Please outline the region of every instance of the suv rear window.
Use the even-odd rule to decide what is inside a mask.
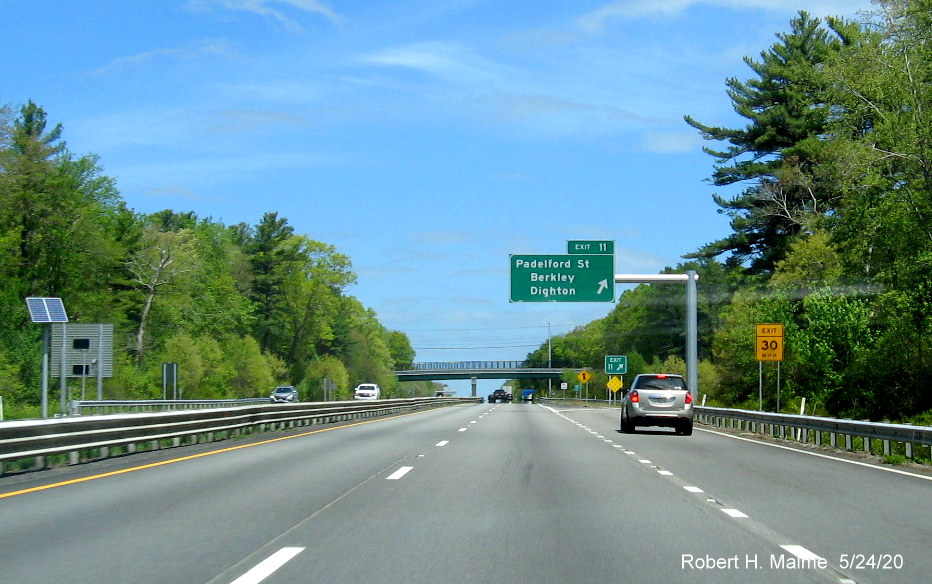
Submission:
[[[636,389],[646,388],[663,389],[670,389],[681,390],[685,389],[685,383],[682,377],[678,376],[664,376],[658,375],[656,376],[641,376],[637,381]]]

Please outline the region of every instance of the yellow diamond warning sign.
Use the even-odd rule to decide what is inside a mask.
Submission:
[[[611,376],[611,377],[607,384],[608,388],[613,392],[619,391],[622,387],[623,383],[619,377],[615,376]]]

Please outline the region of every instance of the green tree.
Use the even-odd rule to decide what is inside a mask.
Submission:
[[[141,362],[144,353],[146,328],[156,297],[166,289],[179,284],[179,280],[193,270],[197,257],[192,234],[189,230],[173,231],[161,231],[154,227],[150,227],[144,232],[139,249],[128,259],[127,268],[132,275],[132,281],[142,295],[142,302],[135,337],[134,349],[137,363]]]
[[[852,24],[830,19],[831,31],[824,28],[820,20],[802,12],[791,21],[791,32],[777,34],[778,42],[762,53],[759,62],[745,56],[744,60],[757,76],[745,82],[733,78],[727,79],[728,94],[737,113],[749,121],[745,128],[733,129],[704,125],[688,115],[685,122],[699,130],[705,139],[731,144],[723,150],[703,149],[717,160],[711,181],[718,187],[748,182],[749,186],[731,199],[715,194],[714,199],[721,212],[730,215],[733,234],[709,244],[687,257],[714,257],[727,252],[729,265],[738,266],[750,261],[749,269],[755,273],[769,273],[785,253],[789,238],[799,232],[813,216],[818,217],[831,210],[836,194],[831,185],[814,181],[809,171],[823,159],[822,135],[826,132],[832,111],[827,82],[819,70],[828,58],[844,49],[857,29]]]
[[[184,286],[177,295],[179,319],[178,326],[183,326],[195,335],[207,335],[218,337],[229,335],[242,336],[252,332],[255,319],[253,315],[254,307],[247,296],[248,280],[242,277],[243,272],[248,270],[248,259],[241,247],[235,244],[230,231],[224,225],[208,220],[202,220],[193,225],[192,236],[193,257],[197,259],[187,277],[182,280]]]
[[[808,235],[797,237],[790,245],[786,257],[777,263],[775,272],[770,280],[770,285],[778,290],[782,290],[801,298],[813,289],[837,285],[844,279],[844,265],[836,246],[831,243],[829,231],[821,230]]]
[[[262,353],[257,341],[250,336],[242,337],[228,336],[223,343],[225,361],[233,366],[233,374],[228,387],[228,397],[237,399],[253,397],[263,397],[286,376],[284,363],[273,356]]]
[[[300,250],[290,242],[294,231],[285,218],[279,218],[277,213],[266,213],[254,228],[239,229],[238,233],[243,237],[242,244],[251,264],[252,279],[250,289],[250,296],[255,306],[256,322],[255,335],[263,351],[271,351],[277,354],[284,354],[283,348],[286,344],[283,332],[287,325],[286,311],[283,304],[286,296],[286,286],[289,275],[294,272],[294,265],[301,262]]]
[[[351,398],[352,388],[350,384],[349,373],[342,361],[333,356],[324,356],[309,364],[306,376],[299,386],[300,394],[309,400],[324,401],[324,379],[328,380],[336,389],[336,394],[326,396],[334,400],[347,400]]]
[[[878,3],[882,11],[870,34],[852,50],[836,56],[827,71],[834,83],[838,112],[832,130],[834,161],[830,169],[845,195],[843,203],[834,217],[835,238],[845,251],[850,264],[865,277],[896,287],[910,287],[929,280],[932,275],[932,113],[932,42],[929,38],[932,6],[928,0],[885,0]]]
[[[402,331],[393,330],[386,333],[386,341],[392,361],[394,365],[407,364],[413,363],[415,358],[416,352],[411,346],[409,337]]]
[[[344,289],[355,281],[349,258],[337,252],[334,247],[302,236],[293,236],[284,244],[293,250],[290,255],[296,259],[283,267],[283,295],[281,301],[281,309],[290,316],[282,324],[283,328],[280,332],[281,345],[277,348],[289,363],[292,379],[303,379],[308,363],[321,353],[326,353],[334,338],[332,326]]]

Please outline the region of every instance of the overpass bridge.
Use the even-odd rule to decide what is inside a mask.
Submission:
[[[565,369],[581,370],[582,368],[561,363],[544,363],[532,361],[461,361],[457,362],[428,362],[400,365],[394,373],[399,381],[441,381],[459,379],[560,379]]]

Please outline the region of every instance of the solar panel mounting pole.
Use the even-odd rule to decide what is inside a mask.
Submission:
[[[48,417],[48,390],[49,368],[50,334],[50,324],[45,324],[43,327],[41,375],[41,402],[42,418],[45,419]]]
[[[42,418],[48,418],[48,388],[49,366],[49,355],[51,347],[51,335],[50,328],[52,323],[68,323],[68,318],[61,298],[53,297],[29,297],[25,299],[32,323],[44,324],[43,335],[43,346],[41,392]],[[65,413],[64,393],[61,413]],[[64,370],[64,354],[62,354],[62,360]]]

